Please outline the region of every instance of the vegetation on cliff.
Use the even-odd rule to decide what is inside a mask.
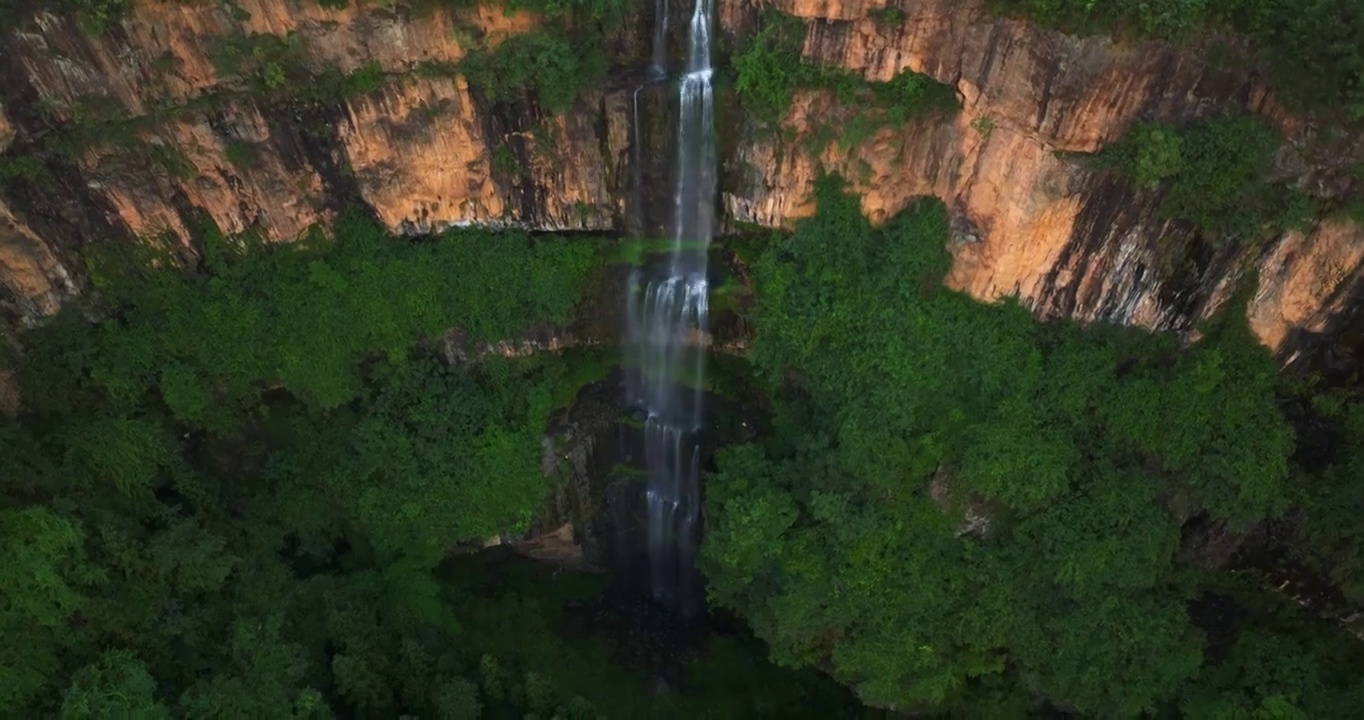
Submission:
[[[1112,716],[1179,707],[1200,717],[1292,707],[1314,716],[1338,716],[1364,699],[1364,684],[1327,653],[1338,649],[1292,622],[1242,618],[1229,628],[1205,617],[1237,589],[1178,559],[1182,526],[1193,516],[1239,529],[1282,514],[1300,495],[1289,474],[1293,435],[1276,403],[1275,365],[1235,312],[1207,325],[1198,344],[1182,350],[1172,337],[1112,327],[1036,322],[1017,304],[985,305],[942,287],[948,222],[942,204],[928,200],[874,230],[835,179],[825,177],[818,189],[819,212],[758,260],[753,363],[771,388],[775,431],[765,442],[725,449],[708,484],[703,564],[713,601],[743,613],[782,664],[825,666],[869,702],[909,709],[959,708],[990,717],[1021,715],[1038,697],[1085,714]],[[1343,652],[1358,663],[1362,650],[1345,643]]]
[[[1139,37],[1186,41],[1210,30],[1225,28],[1250,36],[1276,92],[1295,110],[1317,112],[1353,120],[1364,120],[1364,6],[1356,0],[1205,0],[1200,2],[1132,0],[988,0],[995,8],[1074,33],[1132,34]]]
[[[528,93],[550,112],[565,112],[586,90],[599,86],[609,66],[603,37],[618,28],[629,5],[621,0],[512,0],[503,4],[509,11],[527,10],[541,14],[543,22],[529,32],[502,39],[497,45],[480,47],[459,63],[458,70],[465,74],[471,84],[485,91],[493,101],[518,100]]]
[[[820,88],[832,90],[845,105],[860,103],[866,118],[880,125],[900,125],[917,116],[957,110],[958,103],[954,89],[921,74],[906,70],[885,83],[869,81],[844,68],[808,63],[800,57],[805,25],[800,19],[773,11],[764,14],[762,26],[732,58],[735,89],[747,113],[759,123],[770,126],[779,123],[790,108],[796,90]]]
[[[1098,158],[1100,166],[1110,167],[1128,176],[1139,189],[1159,192],[1162,217],[1189,222],[1204,239],[1214,246],[1259,242],[1288,230],[1309,228],[1317,212],[1314,201],[1301,191],[1273,179],[1275,155],[1284,139],[1260,116],[1242,115],[1200,120],[1181,127],[1157,123],[1139,123],[1116,142],[1105,148]]]

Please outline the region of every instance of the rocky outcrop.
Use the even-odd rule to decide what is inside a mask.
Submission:
[[[816,156],[791,150],[789,140],[768,138],[741,145],[734,162],[747,168],[745,185],[729,188],[724,201],[734,219],[774,226],[811,211],[808,194],[820,169],[840,169],[864,195],[863,208],[873,220],[884,219],[923,194],[942,197],[954,212],[953,267],[947,283],[985,301],[1014,294],[1037,313],[1184,331],[1221,307],[1240,278],[1257,269],[1260,284],[1249,309],[1253,329],[1265,343],[1293,358],[1284,342],[1299,328],[1324,331],[1347,306],[1345,289],[1360,281],[1364,227],[1326,219],[1307,233],[1290,232],[1272,244],[1175,258],[1169,248],[1184,244],[1190,229],[1159,217],[1157,198],[1135,193],[1131,186],[1067,155],[1093,152],[1121,136],[1137,120],[1177,122],[1239,107],[1267,115],[1289,135],[1283,172],[1320,197],[1357,191],[1345,169],[1364,152],[1360,138],[1336,138],[1279,110],[1264,88],[1232,59],[1240,49],[1231,38],[1208,38],[1203,47],[1177,48],[1161,43],[1120,45],[1107,38],[1079,39],[993,15],[952,0],[900,2],[904,19],[894,22],[872,12],[886,5],[877,0],[776,0],[778,9],[806,19],[805,57],[850,68],[873,80],[887,80],[907,68],[956,87],[964,110],[948,122],[923,121],[907,127],[884,128],[865,143],[844,153],[835,144]],[[829,93],[802,93],[784,121],[787,127],[807,136],[841,115]],[[727,22],[741,28],[751,18],[735,10]]]
[[[531,102],[491,103],[454,75],[421,71],[460,60],[473,43],[492,45],[537,23],[533,16],[486,6],[456,13],[436,9],[422,15],[372,5],[327,11],[313,2],[170,3],[138,2],[133,16],[95,39],[84,34],[71,19],[43,13],[0,38],[0,99],[24,113],[0,116],[0,142],[15,156],[42,157],[48,173],[11,182],[0,210],[0,278],[9,312],[29,323],[54,311],[75,288],[74,246],[107,238],[171,234],[189,247],[193,222],[205,216],[229,233],[255,228],[272,241],[291,241],[314,223],[328,223],[346,203],[361,202],[394,231],[426,231],[452,225],[514,225],[546,230],[610,228],[618,223],[619,169],[628,147],[629,89],[599,88],[565,116],[547,116]],[[264,43],[253,32],[278,38],[283,58],[318,71],[352,72],[368,61],[377,61],[384,74],[377,88],[354,96],[306,103],[292,101],[288,86],[266,94],[221,69],[225,53],[247,54]],[[78,146],[53,153],[54,126],[73,122],[96,130]]]
[[[56,312],[64,299],[76,290],[67,271],[55,256],[48,244],[34,234],[31,228],[13,212],[7,203],[0,197],[0,306],[27,323]],[[14,139],[15,129],[5,111],[4,105],[0,103],[0,152],[6,150]]]
[[[312,223],[327,223],[345,203],[362,202],[393,231],[422,231],[454,224],[513,225],[546,230],[622,228],[630,191],[633,100],[640,72],[631,53],[648,43],[649,19],[635,17],[612,42],[619,71],[562,115],[545,114],[532,100],[493,104],[459,76],[420,71],[463,58],[470,47],[535,27],[537,18],[492,7],[425,14],[363,2],[332,11],[311,2],[168,3],[143,0],[133,16],[98,38],[88,38],[68,19],[44,13],[0,36],[0,141],[13,157],[44,150],[52,124],[93,115],[140,118],[113,136],[46,162],[48,180],[11,180],[0,202],[0,299],[11,316],[30,323],[54,311],[81,283],[72,248],[100,239],[170,233],[189,246],[189,228],[201,214],[231,233],[253,227],[272,240],[291,240]],[[1239,107],[1270,116],[1292,141],[1281,162],[1283,174],[1322,198],[1359,191],[1347,168],[1364,153],[1360,138],[1338,138],[1282,111],[1237,58],[1242,49],[1234,38],[1207,37],[1202,46],[1124,45],[1105,38],[1080,39],[986,13],[978,4],[953,0],[899,0],[900,14],[878,13],[885,0],[775,0],[775,8],[806,20],[805,57],[883,81],[908,68],[955,87],[964,109],[954,117],[883,128],[856,147],[807,153],[803,137],[846,115],[828,93],[801,92],[785,120],[786,132],[761,135],[726,121],[725,221],[781,226],[811,211],[809,191],[820,169],[841,170],[864,194],[864,209],[873,220],[885,219],[922,194],[942,197],[954,215],[950,285],[986,300],[1014,294],[1039,314],[1185,330],[1224,304],[1238,280],[1257,270],[1259,286],[1248,312],[1256,334],[1290,361],[1302,333],[1329,334],[1364,282],[1364,230],[1336,219],[1256,247],[1173,255],[1168,249],[1187,240],[1188,227],[1159,218],[1157,200],[1069,155],[1097,151],[1139,120],[1177,121]],[[225,68],[223,54],[250,44],[253,32],[277,36],[292,62],[349,73],[374,60],[385,74],[375,89],[326,102],[290,102],[287,88],[261,94]],[[758,22],[760,2],[722,2],[722,28],[734,48]],[[652,147],[634,160],[648,165],[661,150]]]
[[[48,243],[37,237],[27,224],[16,217],[4,202],[0,200],[0,305],[28,325],[57,311],[63,301],[76,292],[75,286],[64,264],[58,260]]]

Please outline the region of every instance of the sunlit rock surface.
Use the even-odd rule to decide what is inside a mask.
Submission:
[[[89,38],[70,20],[47,14],[0,34],[0,143],[13,157],[39,145],[48,129],[42,117],[61,119],[91,106],[133,117],[162,113],[135,128],[138,146],[94,147],[54,171],[49,187],[10,186],[0,198],[0,299],[10,320],[29,324],[52,313],[83,284],[74,249],[87,242],[171,233],[191,251],[189,228],[200,212],[231,233],[254,227],[271,240],[287,241],[351,203],[364,203],[391,231],[410,232],[470,224],[552,230],[619,228],[629,193],[631,95],[642,74],[635,51],[617,50],[610,80],[562,115],[549,115],[531,103],[490,103],[459,77],[427,77],[414,71],[421,62],[457,62],[477,36],[492,41],[534,27],[536,17],[489,6],[455,14],[438,10],[422,17],[364,2],[332,11],[311,3],[242,2],[240,14],[219,5],[143,1],[132,16],[99,38]],[[1214,37],[1188,48],[1076,38],[987,14],[971,1],[906,0],[902,23],[873,17],[882,1],[776,0],[776,8],[807,20],[805,56],[883,81],[908,68],[955,87],[964,109],[954,118],[883,129],[846,153],[833,144],[816,159],[802,150],[803,137],[836,112],[828,93],[800,93],[785,121],[795,134],[759,134],[727,117],[722,197],[726,220],[782,226],[812,211],[808,191],[821,168],[842,171],[864,195],[864,210],[882,221],[925,193],[943,197],[953,214],[951,286],[987,300],[1015,294],[1038,314],[1183,330],[1222,306],[1243,274],[1256,269],[1260,282],[1249,311],[1254,332],[1288,362],[1302,333],[1329,335],[1361,285],[1364,229],[1334,220],[1252,250],[1219,254],[1173,268],[1164,249],[1186,231],[1160,218],[1153,201],[1065,154],[1094,152],[1141,120],[1179,121],[1241,107],[1267,115],[1288,134],[1292,148],[1282,161],[1284,175],[1325,198],[1352,189],[1345,169],[1362,156],[1358,138],[1332,139],[1309,122],[1284,113],[1238,61],[1218,61],[1210,45],[1235,56],[1237,40]],[[253,33],[293,34],[307,65],[351,71],[374,59],[387,74],[378,89],[331,106],[300,108],[254,95],[214,63],[225,38]],[[733,46],[752,29],[761,9],[754,0],[720,3],[720,26]],[[647,47],[649,24],[627,21],[617,48]],[[168,148],[188,165],[173,172],[148,158],[147,146]]]

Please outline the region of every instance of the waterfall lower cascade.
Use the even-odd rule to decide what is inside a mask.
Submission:
[[[628,340],[633,357],[628,383],[628,402],[644,420],[644,451],[647,480],[645,499],[650,590],[654,599],[692,616],[703,608],[693,559],[699,541],[701,433],[704,425],[703,386],[708,315],[707,250],[715,229],[716,161],[711,56],[713,0],[697,0],[690,21],[685,71],[677,82],[678,113],[670,230],[671,248],[665,262],[634,269],[627,294]],[[667,78],[658,46],[646,77],[646,84]],[[657,26],[666,27],[666,1],[658,2],[663,11]],[[664,42],[661,29],[656,42]]]

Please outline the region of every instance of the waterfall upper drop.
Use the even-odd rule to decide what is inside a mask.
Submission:
[[[708,302],[707,251],[714,232],[717,182],[711,55],[713,0],[696,0],[689,24],[686,64],[678,83],[678,112],[670,230],[671,246],[666,263],[634,269],[627,294],[628,342],[634,355],[628,385],[628,403],[644,415],[644,453],[648,480],[645,498],[650,589],[654,598],[692,616],[704,608],[693,560],[699,540],[701,500],[701,436],[704,425],[705,338],[708,331]],[[646,84],[667,76],[661,63],[666,24],[666,0],[657,0],[655,61],[646,72]]]

